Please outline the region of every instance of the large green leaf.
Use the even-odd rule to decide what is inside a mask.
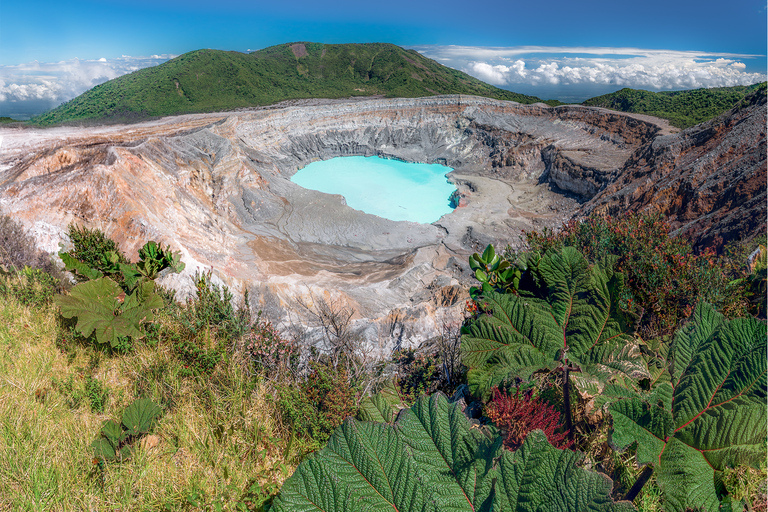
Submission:
[[[58,254],[65,266],[66,270],[70,271],[75,271],[90,280],[94,280],[103,276],[103,273],[98,270],[93,268],[77,259],[73,257],[70,253],[62,251]]]
[[[57,295],[54,300],[61,310],[61,314],[66,318],[77,318],[76,330],[86,337],[94,333],[99,343],[110,343],[115,347],[119,337],[141,338],[143,334],[140,329],[142,323],[152,321],[153,317],[152,309],[162,307],[162,300],[154,291],[154,282],[144,282],[131,294],[126,296],[118,284],[109,278],[104,277],[81,283],[72,289],[69,295]]]
[[[358,412],[356,416],[358,420],[386,423],[393,423],[395,420],[399,411],[407,407],[399,395],[395,382],[391,381],[377,393],[370,397],[366,397],[361,401]]]
[[[393,425],[358,421],[350,418],[333,433],[325,449],[308,457],[286,482],[274,503],[276,511],[461,511],[584,511],[635,510],[628,502],[615,503],[610,499],[611,481],[605,476],[576,467],[578,456],[573,452],[556,449],[549,444],[541,431],[532,432],[518,451],[512,454],[501,447],[500,438],[491,439],[472,426],[456,405],[451,405],[442,394],[420,398],[411,409],[403,411]]]
[[[136,436],[147,433],[151,431],[162,412],[159,406],[149,399],[137,399],[123,411],[122,422],[126,435],[132,436]]]
[[[578,365],[581,373],[573,380],[580,391],[593,395],[599,392],[606,383],[616,379],[629,381],[650,376],[632,336],[629,320],[617,307],[618,294],[623,284],[623,276],[614,271],[615,260],[607,259],[592,266],[575,248],[566,247],[558,251],[551,251],[531,266],[531,276],[535,286],[534,293],[516,295],[498,293],[486,286],[478,301],[488,313],[468,322],[463,328],[462,347],[463,360],[470,368],[468,379],[473,393],[487,396],[491,389],[510,377],[528,378],[535,371],[565,363]]]
[[[624,389],[609,408],[613,421],[612,441],[620,450],[637,441],[637,463],[657,465],[657,481],[665,496],[665,509],[671,512],[695,508],[712,511],[719,508],[716,482],[720,471],[739,465],[765,465],[768,432],[766,398],[768,391],[766,348],[766,323],[751,318],[727,321],[709,305],[699,303],[690,321],[676,334],[670,351],[671,383],[663,382],[650,393],[641,394]]]

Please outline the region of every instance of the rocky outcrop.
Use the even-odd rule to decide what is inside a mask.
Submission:
[[[743,105],[717,118],[688,129],[678,134],[662,136],[640,147],[626,162],[600,193],[583,206],[579,214],[584,215],[594,212],[617,216],[625,211],[658,211],[666,216],[676,232],[690,237],[698,250],[708,246],[720,251],[728,241],[750,239],[766,231],[766,97],[758,92]]]
[[[2,130],[4,145],[0,157],[0,208],[29,226],[43,248],[56,251],[71,221],[101,228],[132,256],[148,238],[171,244],[187,264],[187,274],[211,267],[222,281],[237,289],[250,288],[258,308],[284,314],[299,298],[320,294],[343,302],[356,311],[353,321],[365,338],[385,352],[396,343],[411,343],[439,334],[441,324],[461,313],[467,256],[491,242],[504,244],[518,240],[520,230],[557,226],[573,212],[578,200],[562,191],[589,196],[620,168],[636,148],[652,139],[659,129],[655,124],[597,109],[527,105],[463,96],[440,96],[428,98],[355,101],[321,101],[233,113],[186,116],[121,127],[38,130]],[[341,197],[303,189],[290,181],[291,175],[311,161],[346,155],[376,155],[416,162],[442,163],[455,169],[449,177],[458,186],[458,209],[430,225],[391,221],[350,209]],[[187,275],[167,278],[182,294],[192,288]]]

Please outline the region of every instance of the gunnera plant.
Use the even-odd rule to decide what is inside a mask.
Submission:
[[[503,449],[501,438],[470,424],[457,404],[450,404],[443,394],[420,397],[413,407],[402,411],[393,424],[348,419],[334,432],[325,448],[304,460],[283,486],[272,507],[274,511],[321,510],[332,512],[349,512],[362,510],[477,511],[539,510],[553,512],[599,511],[603,512],[636,510],[630,502],[614,502],[610,496],[612,481],[605,476],[579,467],[581,456],[569,450],[559,450],[551,445],[541,431],[535,431],[527,436],[522,446],[514,452]]]
[[[160,407],[149,399],[138,399],[124,410],[120,423],[113,420],[105,421],[98,435],[91,445],[96,459],[102,461],[119,461],[129,458],[132,454],[138,439],[151,432],[162,413]]]

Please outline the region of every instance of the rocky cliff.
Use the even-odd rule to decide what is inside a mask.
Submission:
[[[0,208],[29,226],[41,246],[54,253],[65,240],[66,225],[73,222],[101,228],[132,255],[148,238],[164,242],[181,251],[189,273],[212,267],[219,278],[236,289],[250,288],[258,307],[288,323],[288,312],[302,313],[295,300],[312,297],[354,308],[356,325],[373,347],[388,351],[394,345],[418,341],[438,334],[443,324],[461,316],[467,255],[491,242],[517,242],[521,230],[560,225],[579,205],[627,167],[625,161],[652,142],[661,124],[600,109],[520,104],[468,96],[436,96],[431,98],[352,101],[311,101],[233,113],[181,116],[136,125],[86,128],[2,129],[3,144],[0,155]],[[289,181],[292,174],[311,161],[343,155],[377,155],[410,161],[442,163],[456,169],[448,175],[457,186],[460,207],[431,225],[389,221],[348,208],[341,197],[303,189]],[[192,285],[187,274],[168,283],[184,293]]]
[[[747,98],[742,105],[717,118],[690,128],[680,133],[659,137],[637,149],[600,192],[582,207],[579,215],[599,212],[610,215],[617,215],[627,211],[660,211],[669,219],[675,231],[690,237],[698,250],[708,246],[720,251],[728,241],[750,239],[766,231],[766,96],[763,90]]]

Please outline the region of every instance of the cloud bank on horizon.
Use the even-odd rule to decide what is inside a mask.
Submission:
[[[463,71],[493,85],[547,99],[553,98],[571,102],[577,102],[626,87],[658,91],[747,85],[768,80],[767,74],[749,71],[746,63],[763,56],[741,54],[624,48],[554,47],[536,46],[494,47],[423,45],[410,47],[443,64]],[[160,64],[175,56],[166,54],[143,57],[124,56],[113,59],[84,60],[74,59],[53,63],[34,62],[0,67],[0,114],[22,119],[39,114],[77,96],[99,84],[139,69]]]
[[[104,82],[140,69],[160,64],[175,56],[166,54],[143,57],[124,56],[112,59],[82,60],[77,58],[53,63],[43,63],[35,61],[18,65],[0,66],[0,115],[22,119],[39,114],[63,103]]]
[[[743,54],[627,48],[554,47],[532,46],[510,47],[486,47],[425,45],[412,47],[421,53],[443,64],[463,71],[495,86],[544,97],[535,91],[555,93],[554,99],[582,101],[592,96],[617,90],[625,87],[655,91],[723,87],[754,84],[768,79],[767,74],[748,71],[746,62],[765,56]]]

